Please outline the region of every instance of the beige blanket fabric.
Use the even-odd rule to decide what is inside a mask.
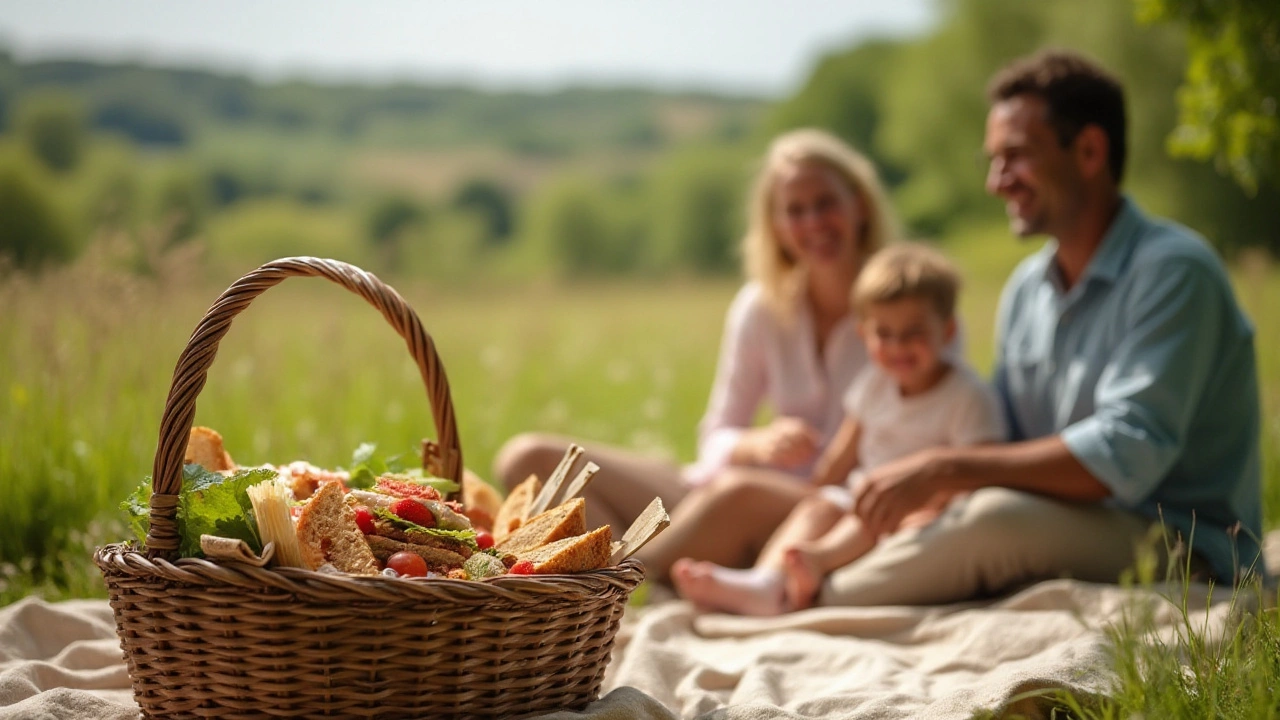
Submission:
[[[1128,607],[1154,609],[1158,630],[1168,636],[1182,621],[1174,605],[1155,592],[1059,580],[1041,583],[995,603],[925,608],[824,608],[768,619],[696,614],[686,602],[659,602],[627,619],[605,682],[605,695],[585,711],[554,713],[547,720],[671,719],[681,717],[734,718],[969,718],[977,710],[1006,710],[1025,691],[1057,686],[1085,693],[1105,692],[1108,682],[1105,626],[1122,618]],[[110,611],[105,601],[74,601],[52,604],[30,598],[0,609],[0,719],[137,718]],[[1189,601],[1197,622],[1213,637],[1232,627],[1226,592],[1218,591],[1211,606],[1206,586],[1192,585]],[[1040,713],[1035,700],[1021,700],[1015,710],[1033,717]]]

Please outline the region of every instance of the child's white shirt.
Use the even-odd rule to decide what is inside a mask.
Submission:
[[[858,451],[859,466],[849,477],[850,488],[860,473],[924,449],[941,446],[960,446],[1007,440],[1007,426],[997,397],[992,388],[964,363],[953,363],[952,368],[933,388],[917,395],[903,398],[896,380],[877,365],[870,364],[856,376],[843,397],[846,415],[857,420],[861,428]]]

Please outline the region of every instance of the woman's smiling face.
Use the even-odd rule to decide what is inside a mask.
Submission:
[[[860,198],[838,173],[823,164],[815,162],[801,162],[783,168],[778,172],[772,192],[772,214],[775,233],[782,247],[798,266],[812,269],[823,266],[855,267],[861,259],[860,239],[866,218]]]

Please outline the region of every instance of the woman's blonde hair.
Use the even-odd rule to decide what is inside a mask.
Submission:
[[[790,306],[791,294],[796,286],[796,261],[785,251],[776,234],[773,218],[773,191],[778,177],[783,169],[806,163],[817,163],[835,172],[859,198],[865,216],[860,235],[859,262],[863,262],[877,250],[897,238],[899,234],[898,222],[888,203],[874,166],[868,159],[831,133],[816,129],[798,129],[778,136],[771,144],[751,190],[747,231],[743,241],[743,253],[746,276],[760,284],[771,306],[781,311]]]

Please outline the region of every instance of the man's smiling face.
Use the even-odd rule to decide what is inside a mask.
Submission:
[[[1070,220],[1067,216],[1077,200],[1082,179],[1074,161],[1073,142],[1064,147],[1048,120],[1048,106],[1042,98],[1032,95],[1018,95],[994,104],[988,115],[984,148],[990,163],[986,181],[986,190],[1004,200],[1012,232],[1019,237],[1047,234],[1053,235]]]

